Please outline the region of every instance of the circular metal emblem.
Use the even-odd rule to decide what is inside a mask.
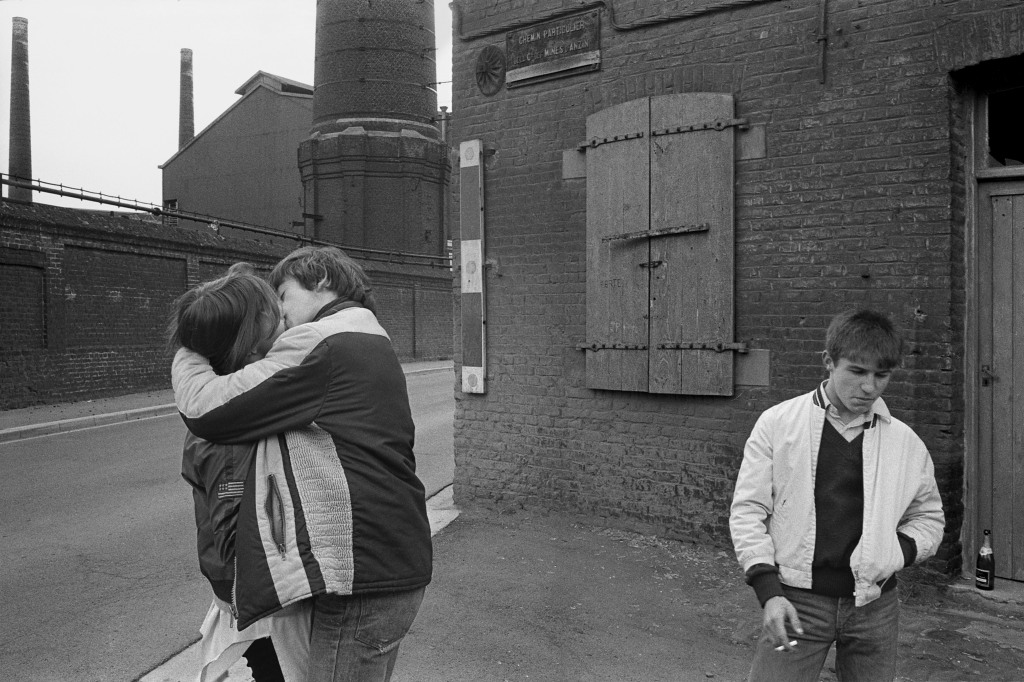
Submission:
[[[505,83],[506,61],[504,51],[495,46],[487,46],[480,51],[476,64],[476,81],[481,92],[488,96],[496,94]]]

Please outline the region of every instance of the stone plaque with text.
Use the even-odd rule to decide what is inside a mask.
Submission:
[[[565,76],[584,71],[600,69],[600,10],[594,10],[569,16],[508,32],[506,38],[506,53],[507,63],[506,84],[510,88],[541,80]]]

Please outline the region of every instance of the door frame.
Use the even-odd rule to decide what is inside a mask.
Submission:
[[[980,425],[978,417],[980,376],[980,347],[981,337],[979,329],[982,290],[979,278],[983,265],[979,251],[981,198],[983,185],[999,182],[1024,182],[1024,166],[1000,168],[989,168],[986,163],[988,106],[988,100],[985,92],[968,88],[966,95],[967,139],[967,160],[965,191],[965,230],[964,235],[965,277],[964,384],[964,514],[961,529],[962,560],[961,573],[964,577],[973,578],[974,558],[982,542],[981,520],[984,516],[982,508],[985,498],[991,491],[980,491],[981,476]]]

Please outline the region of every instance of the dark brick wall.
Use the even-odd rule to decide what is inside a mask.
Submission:
[[[223,275],[233,262],[248,261],[263,275],[291,248],[249,240],[223,238],[207,229],[173,228],[116,215],[13,202],[0,202],[0,285],[5,293],[0,302],[0,365],[0,409],[121,394],[168,387],[171,352],[166,348],[165,329],[172,302],[189,287]],[[378,290],[392,292],[378,313],[402,360],[451,358],[451,282],[449,270],[364,260],[362,264]],[[442,294],[413,307],[412,301],[421,289]],[[437,331],[447,319],[447,334]]]
[[[453,290],[449,279],[448,286],[444,288],[433,286],[421,285],[416,287],[412,314],[416,321],[415,336],[415,344],[418,356],[426,357],[433,349],[445,349],[447,353],[446,357],[450,358],[453,338]]]
[[[150,255],[134,253],[128,249],[118,249],[108,244],[87,247],[65,244],[63,251],[64,306],[67,328],[75,330],[67,339],[68,348],[102,348],[159,345],[164,338],[166,326],[166,312],[182,290],[182,284],[187,281],[187,261],[183,254]]]
[[[961,92],[952,85],[951,70],[1020,52],[1024,13],[1011,1],[829,1],[824,84],[821,80],[820,1],[774,1],[673,21],[658,21],[703,3],[643,0],[610,2],[620,27],[649,22],[636,30],[617,30],[602,12],[601,70],[482,95],[475,82],[476,58],[485,45],[502,47],[509,27],[582,7],[566,0],[457,2],[452,143],[481,138],[486,150],[486,257],[499,265],[487,272],[488,394],[459,396],[456,419],[456,493],[460,502],[566,509],[632,528],[726,544],[729,503],[746,436],[758,414],[772,404],[808,390],[824,377],[819,355],[830,316],[849,307],[872,306],[890,313],[908,335],[910,353],[886,395],[894,413],[914,427],[932,451],[948,514],[947,541],[935,563],[944,571],[960,565],[959,534],[963,516],[965,135]],[[562,178],[562,153],[585,139],[587,115],[639,97],[700,91],[733,93],[738,115],[766,129],[766,157],[736,162],[735,339],[771,353],[769,387],[738,387],[733,398],[670,397],[588,390],[584,380],[585,304],[586,180]],[[458,202],[457,172],[452,197]]]
[[[6,292],[4,296],[0,296],[0,319],[4,320],[0,328],[0,349],[21,348],[29,350],[44,348],[46,343],[45,328],[45,311],[42,303],[45,290],[45,267],[23,264],[0,263],[0,291]]]
[[[408,355],[412,353],[414,343],[412,309],[411,300],[414,292],[404,287],[376,285],[373,292],[378,309],[382,316],[387,316],[389,324],[385,327],[391,336],[396,349],[399,353]]]

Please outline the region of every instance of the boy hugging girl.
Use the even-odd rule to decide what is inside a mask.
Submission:
[[[299,248],[276,265],[267,283],[242,265],[225,277],[193,288],[176,303],[170,338],[178,348],[171,371],[176,403],[188,429],[182,473],[193,487],[201,567],[217,596],[204,625],[202,679],[217,680],[244,651],[255,678],[333,682],[390,679],[400,643],[411,626],[431,578],[432,552],[423,485],[415,473],[414,432],[404,373],[386,333],[376,319],[370,284],[361,267],[333,246]]]

